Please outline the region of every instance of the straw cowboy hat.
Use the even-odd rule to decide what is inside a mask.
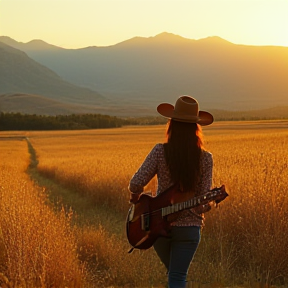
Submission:
[[[209,112],[203,111],[199,111],[199,106],[197,100],[190,96],[184,95],[179,97],[174,106],[168,103],[161,103],[157,108],[158,113],[167,118],[170,118],[176,121],[192,123],[197,123],[203,126],[211,124],[214,120],[213,116]]]

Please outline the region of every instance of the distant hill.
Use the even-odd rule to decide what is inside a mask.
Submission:
[[[0,94],[5,95],[6,98],[14,94],[27,94],[40,95],[47,98],[47,101],[51,100],[62,103],[98,105],[105,103],[105,98],[98,93],[87,88],[78,87],[64,80],[54,72],[46,67],[38,63],[34,60],[30,58],[23,52],[19,50],[0,42]]]
[[[0,36],[0,42],[12,47],[23,51],[26,50],[61,50],[65,49],[63,48],[49,44],[39,39],[37,40],[33,40],[26,43],[20,42],[17,41],[9,37],[5,36]]]
[[[15,94],[4,94],[0,95],[0,112],[12,112],[25,114],[48,115],[64,115],[84,113],[101,113],[104,109],[101,107],[96,107],[93,105],[82,105],[58,101],[44,96],[38,95],[26,94],[20,93]]]
[[[111,103],[106,103],[102,105],[84,104],[58,101],[44,96],[32,94],[18,93],[7,93],[5,94],[0,94],[0,112],[8,113],[12,112],[17,113],[27,114],[46,115],[58,115],[81,114],[102,114],[116,116],[125,116],[136,115],[140,116],[147,115],[152,115],[156,113],[140,105],[131,105],[126,107]],[[136,112],[131,114],[131,110]]]
[[[162,33],[154,37],[136,37],[112,46],[102,47],[90,47],[79,49],[65,49],[37,40],[24,44],[5,37],[0,37],[0,41],[5,42],[24,51],[32,58],[53,70],[64,79],[79,86],[85,87],[97,91],[107,98],[114,105],[128,109],[130,105],[155,113],[155,106],[162,101],[174,103],[178,96],[186,94],[195,96],[199,101],[202,109],[219,109],[232,110],[261,109],[284,105],[288,105],[288,86],[287,82],[288,68],[288,47],[236,45],[218,37],[210,37],[198,40],[187,39],[170,33]],[[131,114],[137,111],[130,109]]]
[[[68,103],[63,103],[43,96],[27,94],[4,94],[0,96],[0,112],[11,113],[11,112],[24,114],[49,115],[53,116],[58,115],[83,114],[100,114],[121,116],[130,119],[131,124],[165,124],[167,120],[153,112],[140,107],[133,107],[137,113],[131,113],[131,108],[130,106],[125,109],[125,107],[106,105],[97,107],[89,105],[83,105]],[[268,120],[279,119],[288,119],[288,106],[282,106],[280,107],[275,107],[267,109],[240,111],[217,110],[217,109],[208,110],[213,114],[215,121],[228,121],[251,120],[257,120],[264,119]]]
[[[270,120],[283,119],[288,120],[288,106],[280,106],[278,107],[274,107],[266,109],[253,110],[239,111],[215,110],[212,109],[210,112],[213,114],[215,120],[218,121],[226,121],[253,120]]]

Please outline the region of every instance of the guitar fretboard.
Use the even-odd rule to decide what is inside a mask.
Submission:
[[[204,196],[196,197],[195,197],[187,201],[174,204],[170,206],[165,207],[161,209],[162,211],[162,217],[166,216],[173,213],[187,209],[194,207],[202,203],[207,197],[207,195],[202,195]]]

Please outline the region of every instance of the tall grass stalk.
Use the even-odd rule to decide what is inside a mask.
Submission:
[[[86,273],[83,265],[79,264],[75,237],[70,225],[69,220],[65,211],[56,215],[46,204],[46,197],[42,190],[33,184],[25,172],[29,163],[26,143],[22,141],[9,141],[1,143],[0,202],[1,253],[4,258],[0,260],[2,275],[5,275],[6,283],[10,287],[84,287]]]

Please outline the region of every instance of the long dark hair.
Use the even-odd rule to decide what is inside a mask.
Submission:
[[[189,123],[176,121],[172,119],[167,124],[167,128],[166,133],[167,141],[164,145],[165,157],[173,182],[178,182],[184,192],[190,191],[196,193],[195,189],[199,178],[200,170],[200,162],[201,152],[204,148],[203,146],[202,131],[201,126],[195,123]]]

